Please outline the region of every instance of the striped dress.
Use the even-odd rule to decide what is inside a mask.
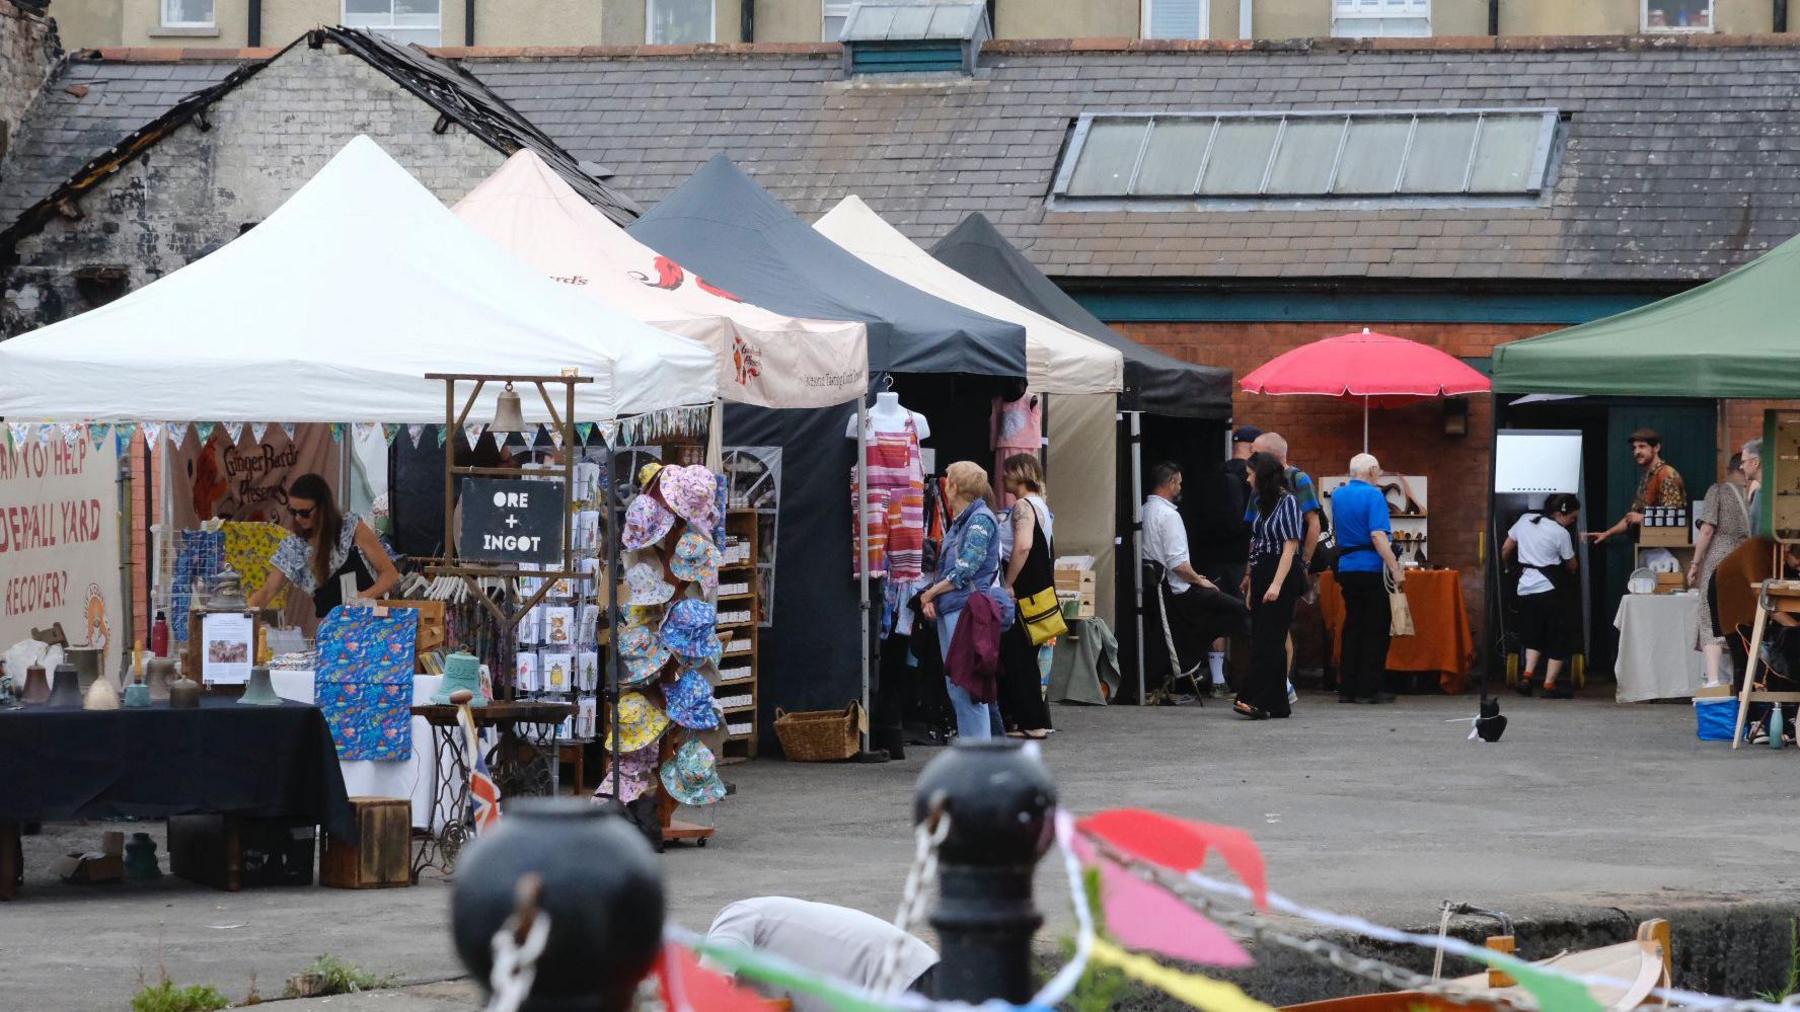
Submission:
[[[903,429],[890,431],[872,430],[867,444],[866,463],[868,489],[864,506],[869,515],[871,576],[884,576],[895,582],[917,581],[923,577],[923,551],[925,538],[924,475],[917,427],[909,416]],[[853,575],[860,575],[860,552],[853,551]]]

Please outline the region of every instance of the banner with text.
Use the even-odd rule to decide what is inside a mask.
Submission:
[[[52,440],[13,447],[0,439],[0,650],[58,622],[71,643],[102,647],[108,658],[127,632],[120,606],[120,555],[117,510],[117,455],[113,440],[105,439],[97,450],[90,440]]]
[[[341,444],[333,440],[328,426],[320,424],[298,425],[292,440],[280,425],[271,425],[258,441],[248,430],[238,440],[235,426],[219,425],[204,443],[191,435],[172,456],[176,529],[186,530],[196,528],[202,520],[218,519],[284,524],[288,520],[285,508],[287,485],[303,474],[319,472],[338,493]]]

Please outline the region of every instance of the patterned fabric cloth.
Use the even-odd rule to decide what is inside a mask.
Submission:
[[[309,542],[289,533],[274,553],[270,564],[280,571],[305,594],[311,595],[319,589],[318,580],[312,569],[312,548]],[[334,572],[344,565],[354,545],[357,530],[367,522],[358,514],[348,513],[343,516],[342,526],[337,544],[333,548],[326,572]]]
[[[224,566],[224,533],[220,531],[191,530],[180,532],[180,546],[177,553],[172,581],[169,620],[174,641],[186,643],[188,637],[189,625],[188,613],[194,604],[194,585],[196,580],[207,581],[218,574]]]
[[[1286,541],[1299,541],[1304,536],[1305,526],[1300,499],[1293,494],[1284,492],[1269,515],[1265,517],[1259,511],[1255,499],[1249,506],[1245,519],[1253,525],[1249,561],[1255,562],[1268,558],[1278,558]]]
[[[227,564],[242,577],[242,586],[247,595],[262,588],[272,570],[271,560],[285,542],[288,532],[278,525],[268,523],[234,522],[224,523],[224,555]],[[269,603],[277,610],[285,609],[288,591],[285,586]]]
[[[871,549],[871,574],[902,582],[920,579],[923,574],[925,527],[923,463],[917,428],[910,415],[902,429],[887,431],[872,428],[865,458]],[[878,526],[883,542],[883,566],[876,564],[874,544]],[[860,575],[860,555],[853,547],[853,576]]]
[[[1653,468],[1646,470],[1640,478],[1631,508],[1631,512],[1639,512],[1651,506],[1672,507],[1686,507],[1689,501],[1682,476],[1673,466],[1664,462]]]
[[[406,760],[412,756],[412,707],[418,613],[415,609],[394,609],[379,618],[374,609],[350,609],[336,608],[321,622],[318,635],[319,665],[315,673],[315,698],[329,725],[341,760]]]

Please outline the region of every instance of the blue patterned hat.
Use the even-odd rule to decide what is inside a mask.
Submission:
[[[719,714],[715,707],[712,686],[703,673],[696,668],[685,668],[676,681],[665,688],[666,710],[671,719],[680,726],[694,730],[711,730],[719,725]]]
[[[721,647],[716,634],[716,610],[712,604],[697,598],[683,598],[672,605],[661,627],[660,642],[676,654],[689,661],[717,659],[721,654]]]
[[[709,591],[716,590],[718,583],[718,568],[720,557],[719,549],[703,534],[690,530],[682,535],[676,544],[669,565],[670,572],[678,579],[685,582],[696,582]]]
[[[620,631],[618,651],[625,670],[620,679],[621,685],[638,685],[654,680],[671,658],[669,649],[659,642],[655,634],[647,625],[628,625]]]
[[[662,766],[660,774],[665,789],[680,803],[692,806],[711,805],[726,796],[726,788],[717,771],[715,758],[711,750],[698,740],[690,740],[681,745],[673,757]]]

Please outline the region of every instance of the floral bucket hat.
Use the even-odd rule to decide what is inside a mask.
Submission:
[[[721,647],[716,634],[716,610],[712,604],[697,598],[683,598],[672,606],[661,627],[660,636],[662,644],[679,656],[687,660],[715,660],[721,656]]]
[[[641,493],[634,499],[627,510],[620,542],[625,549],[636,551],[650,546],[663,540],[673,528],[676,517],[653,496]]]
[[[717,771],[716,760],[711,750],[696,739],[684,743],[670,760],[663,765],[660,773],[664,788],[680,803],[692,806],[703,806],[715,803],[726,796],[726,788]]]
[[[640,685],[654,680],[672,657],[671,652],[647,625],[629,625],[620,630],[618,648],[619,656],[626,670],[621,679],[621,685]]]
[[[661,567],[649,562],[640,562],[630,567],[626,573],[626,582],[629,593],[628,604],[632,606],[651,606],[664,604],[673,598],[675,587],[666,580]]]
[[[627,804],[636,800],[653,787],[655,781],[658,750],[654,742],[650,746],[618,756],[620,801]],[[609,772],[594,792],[593,797],[596,801],[612,797],[613,780]]]
[[[698,583],[709,592],[717,588],[720,551],[707,537],[691,530],[682,535],[676,544],[669,566],[670,572],[679,580]]]
[[[710,530],[713,524],[717,483],[711,471],[701,465],[665,467],[660,476],[660,489],[662,498],[676,515],[698,527]]]
[[[685,669],[674,683],[666,687],[664,692],[669,716],[678,726],[693,730],[711,730],[719,725],[719,713],[715,706],[712,686],[703,673],[692,667]]]
[[[609,751],[632,753],[648,748],[656,743],[669,726],[669,717],[641,693],[636,691],[623,694],[618,701],[619,736],[615,742],[612,728],[609,721],[606,738]]]

